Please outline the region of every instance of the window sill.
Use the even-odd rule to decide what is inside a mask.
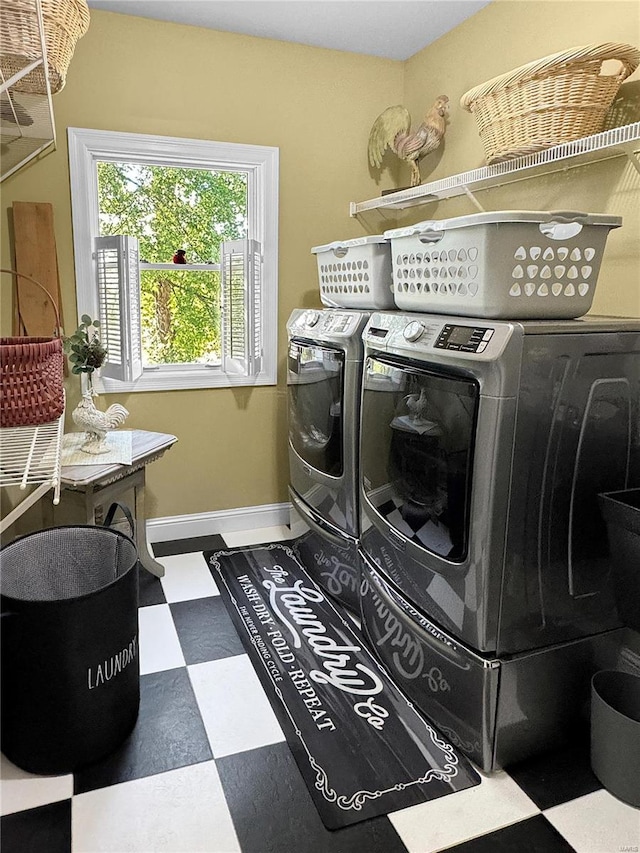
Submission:
[[[220,369],[210,368],[203,370],[166,371],[156,370],[146,370],[140,378],[133,382],[125,382],[103,377],[95,383],[97,391],[101,393],[125,393],[206,389],[277,384],[277,378],[266,373],[262,372],[256,376],[236,375],[225,373]]]

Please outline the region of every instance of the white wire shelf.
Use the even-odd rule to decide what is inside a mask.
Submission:
[[[554,147],[541,152],[494,165],[482,167],[439,180],[364,201],[350,203],[350,215],[354,217],[367,211],[378,209],[401,209],[472,193],[480,190],[498,186],[626,154],[632,156],[640,147],[640,121]]]
[[[50,149],[55,150],[56,138],[51,92],[47,72],[46,45],[41,4],[40,0],[30,0],[31,12],[33,19],[33,26],[37,28],[41,47],[41,55],[12,75],[3,68],[0,57],[0,140],[2,151],[0,167],[0,181],[10,176],[31,160]],[[46,92],[36,93],[21,90],[20,81],[29,74],[40,67],[45,69]],[[25,22],[29,10],[24,8]],[[8,37],[7,32],[3,32],[3,39]]]
[[[29,485],[37,487],[4,518],[0,522],[0,532],[8,527],[31,506],[50,490],[54,490],[53,503],[57,505],[60,499],[62,438],[64,430],[64,412],[57,420],[42,425],[0,428],[0,488],[16,486],[25,491]]]
[[[2,162],[0,179],[4,180],[30,161],[55,144],[55,132],[50,102],[45,96],[22,93],[15,93],[11,89],[0,94],[0,113],[2,117],[0,135],[2,146]]]

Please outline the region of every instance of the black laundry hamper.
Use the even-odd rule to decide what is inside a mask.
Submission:
[[[42,530],[14,540],[0,552],[0,598],[2,606],[1,693],[2,752],[16,765],[32,773],[58,774],[71,772],[112,752],[130,734],[138,715],[140,694],[138,640],[138,588],[137,549],[131,538],[106,526],[66,526]],[[114,512],[113,506],[107,515],[109,524]]]

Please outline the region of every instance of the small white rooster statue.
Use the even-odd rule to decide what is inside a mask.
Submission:
[[[435,101],[416,130],[411,132],[411,117],[407,109],[401,105],[389,107],[380,114],[371,128],[368,145],[369,164],[373,167],[380,168],[383,156],[388,146],[401,160],[407,161],[411,167],[411,187],[418,186],[421,182],[418,159],[440,147],[445,134],[447,118],[449,113],[449,98],[442,94]]]
[[[109,406],[105,412],[98,410],[93,401],[94,394],[91,389],[84,393],[81,401],[72,413],[72,419],[77,426],[86,431],[86,440],[80,449],[84,452],[97,455],[109,452],[110,449],[106,442],[106,435],[109,430],[115,429],[122,425],[130,413],[121,405],[116,403]]]
[[[410,413],[410,420],[414,422],[424,422],[428,406],[428,401],[424,386],[420,391],[419,395],[414,393],[406,396],[405,398],[406,406]]]

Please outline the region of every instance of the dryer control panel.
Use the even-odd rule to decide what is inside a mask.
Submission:
[[[290,316],[286,326],[289,339],[297,339],[316,343],[333,345],[345,351],[348,359],[361,357],[362,343],[362,333],[371,312],[325,308],[320,310],[316,309],[295,309]]]
[[[321,310],[309,309],[296,312],[297,316],[291,319],[288,325],[291,331],[298,335],[307,336],[316,340],[329,340],[337,338],[346,338],[358,332],[362,327],[369,315],[357,311]]]
[[[324,319],[324,330],[329,333],[335,335],[351,335],[360,321],[360,315],[356,315],[348,313],[335,311],[337,312],[326,312]]]

